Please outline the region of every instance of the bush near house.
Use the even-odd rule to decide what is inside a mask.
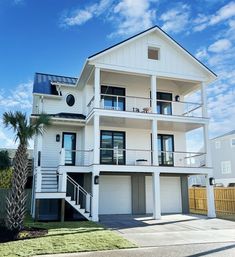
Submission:
[[[11,162],[8,151],[6,150],[1,150],[0,153],[0,170],[8,169],[11,165]]]
[[[0,170],[0,189],[7,189],[11,188],[11,184],[13,172],[13,169],[12,168],[8,168],[6,169]]]

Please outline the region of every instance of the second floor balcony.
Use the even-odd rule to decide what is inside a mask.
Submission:
[[[152,150],[134,149],[123,149],[114,147],[116,148],[99,148],[100,160],[98,164],[103,165],[117,165],[140,166],[153,166],[153,154],[154,154]],[[205,163],[206,153],[200,152],[193,152],[171,151],[158,151],[158,160],[159,166],[173,167],[192,167],[196,168],[205,167]],[[93,163],[93,150],[74,150],[74,151],[62,149],[60,155],[60,165],[67,166],[89,166],[97,163]]]
[[[180,100],[179,96],[175,96],[174,100],[172,99],[172,95],[164,92],[164,95],[158,94],[158,98],[156,100],[157,107],[155,113],[152,107],[153,106],[151,98],[140,97],[132,96],[126,96],[106,94],[100,94],[100,102],[99,109],[109,110],[129,112],[139,113],[143,113],[147,114],[152,113],[163,115],[168,115],[187,117],[203,117],[202,110],[202,104],[200,103],[189,102],[181,101]],[[93,97],[87,106],[88,110],[88,113],[93,109],[94,105],[94,99]],[[164,98],[166,99],[159,99]]]

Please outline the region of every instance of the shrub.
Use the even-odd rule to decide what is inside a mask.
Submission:
[[[0,153],[0,170],[7,169],[10,167],[11,163],[8,151],[4,150],[1,150]]]
[[[0,188],[6,189],[11,188],[11,182],[13,173],[13,169],[11,168],[7,168],[9,169],[1,170],[0,171]]]

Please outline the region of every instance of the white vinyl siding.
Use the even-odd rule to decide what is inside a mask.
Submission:
[[[221,142],[219,141],[215,141],[215,147],[216,149],[220,149],[221,145]]]
[[[231,172],[231,161],[221,161],[221,173],[224,174],[230,174]]]

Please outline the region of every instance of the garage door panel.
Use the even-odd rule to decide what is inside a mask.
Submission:
[[[131,197],[131,177],[129,176],[124,176],[106,175],[102,175],[100,176],[99,203],[99,214],[131,214],[132,210]]]
[[[161,212],[164,213],[181,213],[182,211],[181,189],[180,177],[160,177],[160,186],[161,208]],[[153,211],[153,200],[152,181],[152,177],[150,176],[146,176],[146,212],[148,213],[152,213]]]

